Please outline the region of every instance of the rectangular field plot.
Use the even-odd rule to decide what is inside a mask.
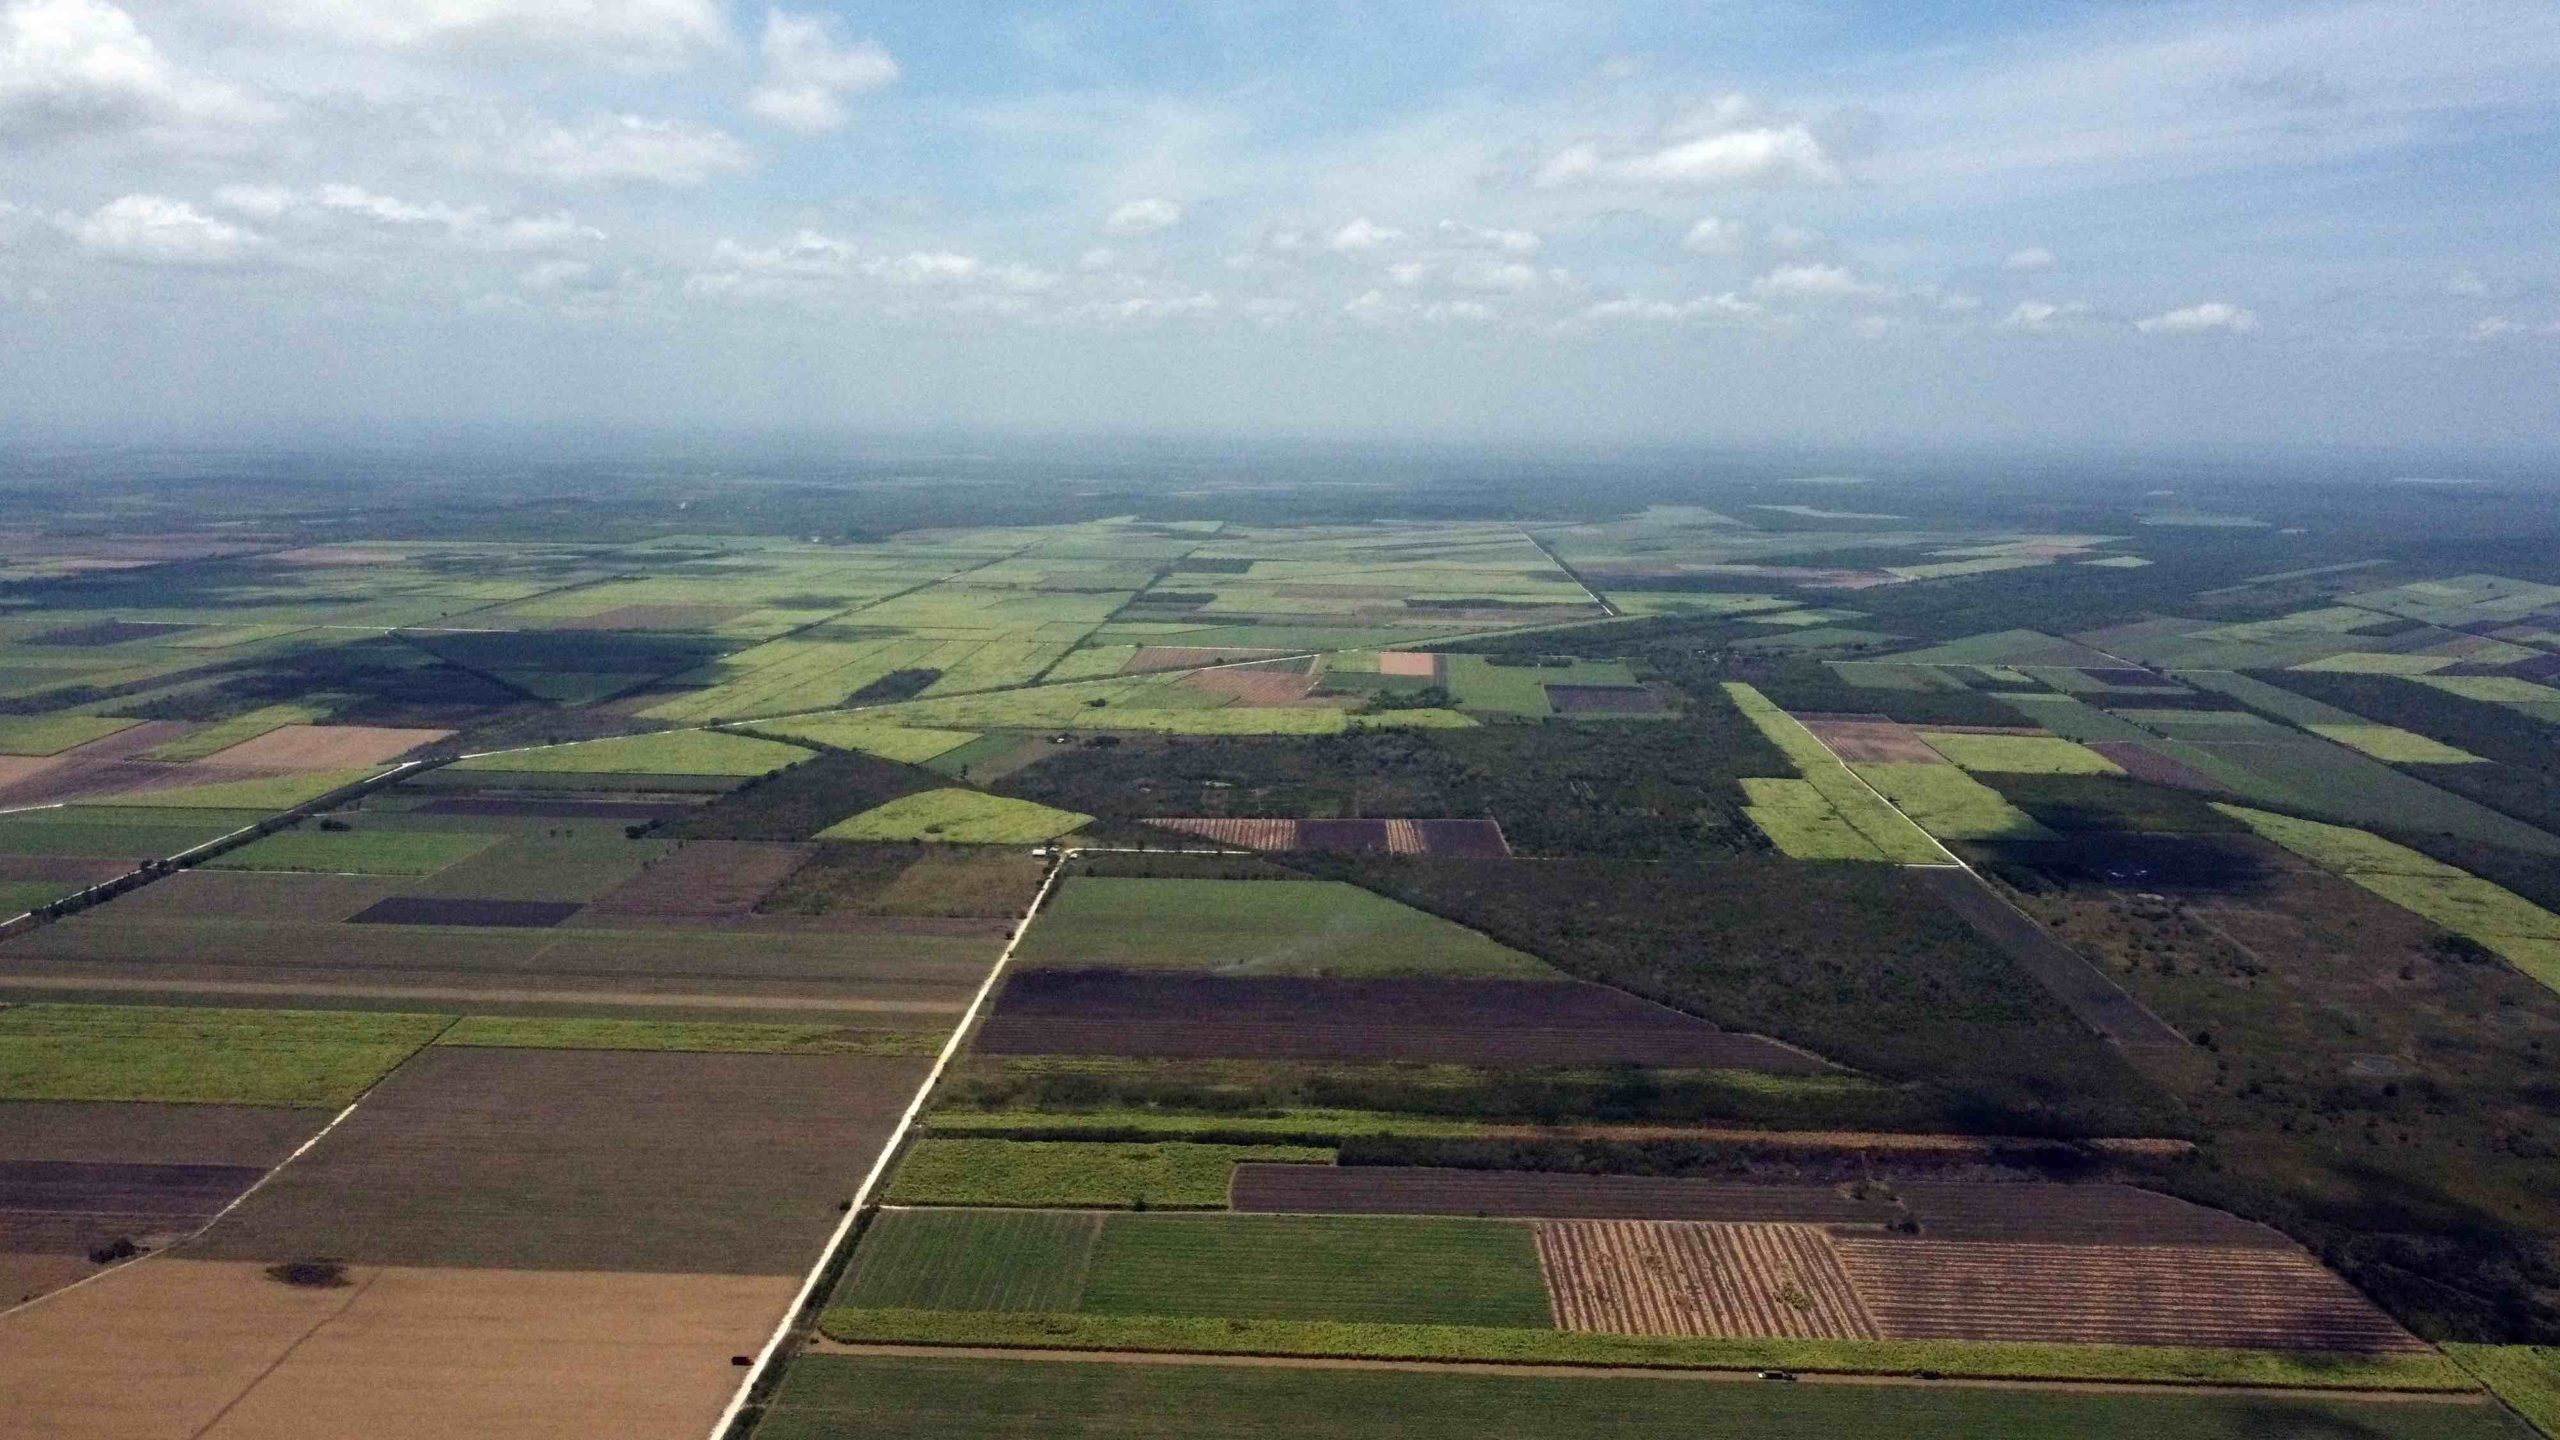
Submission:
[[[810,859],[815,847],[771,842],[703,840],[684,843],[587,907],[589,917],[635,916],[722,918],[749,915],[759,902]]]
[[[575,773],[749,777],[763,775],[811,759],[813,751],[778,741],[707,731],[673,731],[474,756],[457,762],[453,768],[464,771],[498,771],[522,774]]]
[[[2063,1245],[2024,1242],[1845,1238],[1836,1241],[1843,1263],[1886,1338],[1947,1339],[2212,1346],[2339,1352],[2422,1352],[2426,1347],[2308,1255],[2294,1249]]]
[[[1360,1322],[1546,1327],[1553,1322],[1530,1229],[1522,1224],[1490,1220],[1267,1216],[1120,1215],[1108,1219],[1092,1255],[1081,1309],[1094,1314],[1185,1315],[1251,1319],[1323,1319]]]
[[[1850,767],[1923,830],[1941,839],[2035,839],[2049,834],[2029,816],[2010,805],[1997,791],[1981,783],[1957,767],[1942,762],[1931,764],[1860,764]]]
[[[349,830],[332,831],[307,823],[263,838],[215,858],[207,867],[220,870],[287,871],[396,876],[429,875],[472,857],[500,840],[498,835],[453,831],[399,830],[361,822]]]
[[[0,716],[0,755],[41,757],[51,756],[126,729],[140,723],[134,720],[81,715],[11,716]]]
[[[818,832],[817,839],[848,841],[917,841],[958,844],[1035,844],[1052,839],[1088,824],[1092,817],[1028,802],[961,789],[943,789],[902,797],[847,819]]]
[[[447,738],[452,732],[439,729],[409,729],[366,726],[328,726],[288,724],[268,729],[203,758],[211,765],[323,771],[386,765],[413,750]]]
[[[1247,1362],[1132,1364],[1022,1359],[823,1354],[796,1361],[758,1434],[769,1440],[1010,1440],[1027,1435],[1113,1436],[1133,1440],[1551,1440],[1564,1435],[1630,1440],[1798,1440],[1885,1435],[1904,1440],[2262,1440],[2520,1440],[2514,1424],[2491,1407],[2459,1400],[2384,1403],[2338,1398],[1908,1385],[1708,1385],[1684,1378],[1257,1366]]]
[[[1416,854],[1449,857],[1499,858],[1511,854],[1498,823],[1488,819],[1316,819],[1157,818],[1144,823],[1204,838],[1218,843],[1274,853],[1294,852]]]
[[[1674,1220],[1883,1226],[1902,1213],[1886,1201],[1851,1199],[1832,1186],[1745,1183],[1693,1178],[1387,1166],[1280,1165],[1249,1163],[1238,1166],[1232,1190],[1232,1207],[1243,1212],[1475,1215],[1530,1218]]]
[[[1326,1148],[1185,1143],[1097,1143],[984,1139],[923,1139],[913,1143],[888,1190],[888,1200],[894,1204],[960,1206],[1046,1206],[1149,1209],[1222,1209],[1228,1205],[1232,1177],[1241,1162],[1329,1167],[1334,1153]]]
[[[865,1235],[832,1303],[879,1308],[1014,1312],[1071,1312],[1081,1303],[1091,1253],[1105,1218],[1090,1211],[995,1210],[985,1211],[922,1211],[891,1208],[881,1212]]]
[[[1793,858],[1861,860],[1909,864],[1944,864],[1949,858],[1929,834],[1881,799],[1806,727],[1751,686],[1735,682],[1724,687],[1733,704],[1796,766],[1802,780],[1746,779],[1741,783],[1750,802],[1744,811],[1780,851]]]
[[[113,807],[70,806],[62,808],[0,815],[0,855],[113,858],[129,862],[171,856],[266,819],[274,812],[266,810],[168,810]]]
[[[2116,763],[2078,743],[2053,736],[2000,735],[1927,731],[1922,736],[1930,747],[1965,770],[1978,773],[2104,775],[2124,773]]]
[[[1554,1299],[1560,1329],[1617,1334],[1850,1339],[1879,1339],[1879,1330],[1846,1275],[1829,1234],[1811,1225],[1696,1224],[1606,1220],[1549,1222],[1536,1226],[1537,1249]]]
[[[783,1275],[803,1270],[922,1077],[927,1061],[814,1055],[689,1054],[433,1047],[405,1066],[346,1121],[205,1236],[197,1252],[211,1258],[274,1260],[322,1253],[358,1263]]]
[[[39,1004],[0,1009],[0,1098],[36,1100],[155,1101],[287,1106],[341,1106],[429,1041],[450,1022],[445,1016]]]
[[[480,927],[510,929],[546,929],[557,925],[582,908],[575,902],[496,900],[444,897],[393,896],[384,899],[347,918],[349,923],[399,925]]]
[[[1542,963],[1475,932],[1345,883],[1316,881],[1246,881],[1079,876],[1063,882],[1030,932],[1018,957],[1029,966],[1200,970],[1231,975],[1466,975],[1550,977],[1555,973]]]
[[[1811,1074],[1831,1068],[1816,1058],[1758,1036],[1726,1032],[1702,1020],[1593,984],[1501,980],[1291,979],[1054,970],[1024,972],[1010,982],[977,1040],[980,1051],[995,1054],[1096,1054],[1183,1058],[1413,1060],[1492,1065],[1656,1065]]]

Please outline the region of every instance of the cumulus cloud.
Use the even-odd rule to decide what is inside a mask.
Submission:
[[[1705,216],[1694,223],[1685,234],[1681,243],[1683,248],[1694,253],[1721,255],[1738,253],[1750,243],[1751,236],[1748,227],[1741,222],[1714,216]]]
[[[769,11],[760,47],[765,67],[765,81],[748,97],[748,107],[767,121],[804,134],[820,134],[841,128],[850,118],[846,98],[890,85],[900,79],[900,66],[885,48],[869,39],[846,43],[837,39],[825,18]]]
[[[267,243],[255,232],[201,212],[185,202],[158,195],[136,193],[116,199],[68,226],[83,249],[104,257],[138,264],[203,267],[234,264],[255,256]]]
[[[1498,250],[1508,254],[1527,256],[1537,253],[1543,246],[1543,238],[1529,230],[1478,226],[1452,220],[1442,220],[1435,229],[1441,243],[1459,248]]]
[[[1721,130],[1631,152],[1611,153],[1589,142],[1570,146],[1552,156],[1535,174],[1536,184],[1547,186],[1602,183],[1692,188],[1774,188],[1797,185],[1824,186],[1840,184],[1845,177],[1835,159],[1809,128],[1800,123]]]
[[[499,168],[524,176],[575,184],[653,183],[675,186],[700,185],[716,175],[744,170],[753,162],[748,148],[724,131],[680,120],[662,120],[631,114],[606,114],[573,124],[551,124],[496,150],[488,157]]]
[[[1377,224],[1365,217],[1358,217],[1336,228],[1325,239],[1326,247],[1338,253],[1354,254],[1372,251],[1404,241],[1406,234],[1402,230]]]
[[[2080,302],[2058,303],[2034,299],[2020,301],[1999,323],[2000,328],[2021,331],[2045,331],[2090,314],[2090,306]]]
[[[1599,302],[1585,308],[1577,318],[1595,322],[1638,321],[1677,323],[1750,320],[1765,314],[1764,306],[1728,291],[1679,301],[1668,301],[1628,297]]]
[[[1752,289],[1755,294],[1770,298],[1817,301],[1886,299],[1896,294],[1891,288],[1865,281],[1844,267],[1816,263],[1777,267],[1753,280]]]
[[[223,0],[224,6],[245,20],[346,45],[380,49],[550,53],[574,59],[600,58],[623,65],[666,66],[727,43],[729,33],[720,0]]]
[[[2213,301],[2173,310],[2135,322],[2136,328],[2143,333],[2186,334],[2220,331],[2249,334],[2259,329],[2259,320],[2254,312],[2228,302]]]
[[[2039,271],[2053,268],[2058,262],[2054,252],[2044,246],[2030,246],[2013,252],[2003,262],[2004,268],[2013,271]]]
[[[230,85],[186,74],[170,63],[127,12],[102,0],[18,0],[0,9],[0,140],[48,140],[73,135],[153,129],[172,142],[201,144],[274,119],[274,109]]]
[[[1128,236],[1146,235],[1167,229],[1181,223],[1185,209],[1177,201],[1159,196],[1129,200],[1115,207],[1106,218],[1103,229],[1110,234]]]

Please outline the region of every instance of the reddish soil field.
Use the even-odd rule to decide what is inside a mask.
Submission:
[[[1490,820],[1440,819],[1297,820],[1279,819],[1170,818],[1149,820],[1145,823],[1196,835],[1221,843],[1273,853],[1302,850],[1339,853],[1371,852],[1465,858],[1505,858],[1510,852],[1498,824]]]
[[[691,631],[707,629],[745,612],[746,607],[691,604],[633,604],[559,622],[551,628],[578,631]]]
[[[2069,1245],[1840,1237],[1834,1241],[1844,1266],[1885,1338],[2153,1344],[2370,1352],[2421,1351],[2426,1347],[2301,1250]]]
[[[262,767],[293,771],[323,771],[384,765],[414,749],[450,737],[451,730],[355,726],[286,725],[208,756],[206,764],[225,767]]]
[[[1801,722],[1835,752],[1842,761],[1853,763],[1905,763],[1942,764],[1949,763],[1922,739],[1918,730],[1891,720],[1878,719],[1798,716]]]
[[[1544,687],[1551,708],[1560,714],[1661,714],[1666,708],[1654,693],[1641,687],[1550,684]]]
[[[1280,656],[1290,652],[1268,648],[1244,647],[1214,648],[1210,647],[1142,646],[1122,668],[1120,673],[1133,674],[1176,669],[1188,669],[1202,666]]]
[[[548,929],[575,914],[583,907],[579,902],[507,900],[408,896],[397,896],[384,899],[349,917],[348,923],[480,927],[518,929]]]
[[[815,854],[815,846],[778,843],[727,841],[692,841],[647,867],[637,876],[593,902],[588,908],[591,917],[651,916],[738,917],[749,915],[757,903]]]
[[[1552,1222],[1535,1227],[1538,1252],[1562,1330],[1619,1334],[1850,1339],[1879,1339],[1879,1330],[1844,1271],[1831,1239],[1815,1226],[1703,1224],[1600,1220]]]
[[[729,1356],[754,1350],[790,1301],[792,1279],[760,1276],[591,1274],[351,1267],[342,1286],[298,1287],[277,1282],[258,1265],[155,1256],[0,1321],[0,1438],[118,1440],[138,1436],[200,1436],[210,1440],[441,1440],[461,1436],[611,1436],[618,1440],[696,1440],[708,1432],[740,1377]]]
[[[1740,1183],[1705,1179],[1418,1167],[1323,1166],[1248,1163],[1237,1166],[1231,1190],[1231,1209],[1258,1212],[1501,1216],[1526,1218],[1664,1220],[1883,1226],[1902,1213],[1891,1202],[1854,1200],[1830,1186]]]
[[[1386,651],[1377,656],[1378,673],[1385,676],[1431,679],[1438,678],[1441,673],[1441,658],[1435,653]]]
[[[2277,1231],[2233,1215],[2162,1194],[2117,1184],[2014,1184],[1908,1182],[1896,1188],[1926,1238],[1956,1241],[2025,1241],[2103,1245],[2187,1245],[2292,1251],[2294,1243]]]
[[[1317,683],[1312,676],[1275,671],[1224,669],[1198,672],[1186,677],[1183,683],[1195,689],[1234,697],[1238,704],[1248,706],[1289,706],[1304,700]]]
[[[1821,1061],[1761,1037],[1725,1032],[1707,1022],[1598,985],[1488,980],[1257,978],[1080,970],[1025,971],[1011,981],[977,1041],[982,1051],[1007,1054],[1096,1054],[1175,1058],[1256,1058],[1438,1061],[1461,1064],[1633,1064],[1815,1073],[1829,1069]]]
[[[428,1048],[385,1080],[348,1119],[188,1249],[193,1256],[271,1261],[321,1254],[360,1263],[797,1276],[810,1262],[931,1062],[924,1059],[455,1048]]]
[[[2166,787],[2210,794],[2223,794],[2224,786],[2210,776],[2158,753],[2136,741],[2092,741],[2086,746],[2113,762],[2135,779]]]

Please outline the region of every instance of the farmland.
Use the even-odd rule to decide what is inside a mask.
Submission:
[[[1183,463],[1101,464],[1061,485],[942,488],[968,459],[835,484],[716,478],[676,463],[614,508],[492,503],[460,480],[366,509],[286,486],[212,534],[100,538],[119,512],[188,531],[151,488],[102,488],[76,523],[14,520],[0,626],[0,910],[36,909],[0,945],[0,1284],[55,1298],[0,1318],[0,1351],[95,1358],[3,1375],[27,1433],[176,1431],[310,1418],[371,1433],[700,1433],[743,1395],[733,1439],[851,1434],[2519,1435],[2488,1389],[2531,1414],[2560,1322],[2548,1060],[2560,1043],[2560,774],[2551,764],[2560,592],[2526,508],[2483,499],[2460,523],[2514,530],[2436,543],[2422,498],[2333,507],[2276,491],[2026,504],[2000,487],[1661,474],[1624,494],[1562,483],[1262,485]],[[1715,1385],[1769,1367],[1872,1384]],[[817,1306],[758,1359],[804,1280]]]

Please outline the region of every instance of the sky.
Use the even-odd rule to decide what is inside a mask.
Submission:
[[[2560,452],[2560,7],[2547,0],[2353,0],[2349,3],[1942,3],[1776,0],[1613,3],[745,4],[714,0],[0,0],[0,432],[161,438],[515,425],[743,432],[975,431],[1622,443],[2354,446]]]

